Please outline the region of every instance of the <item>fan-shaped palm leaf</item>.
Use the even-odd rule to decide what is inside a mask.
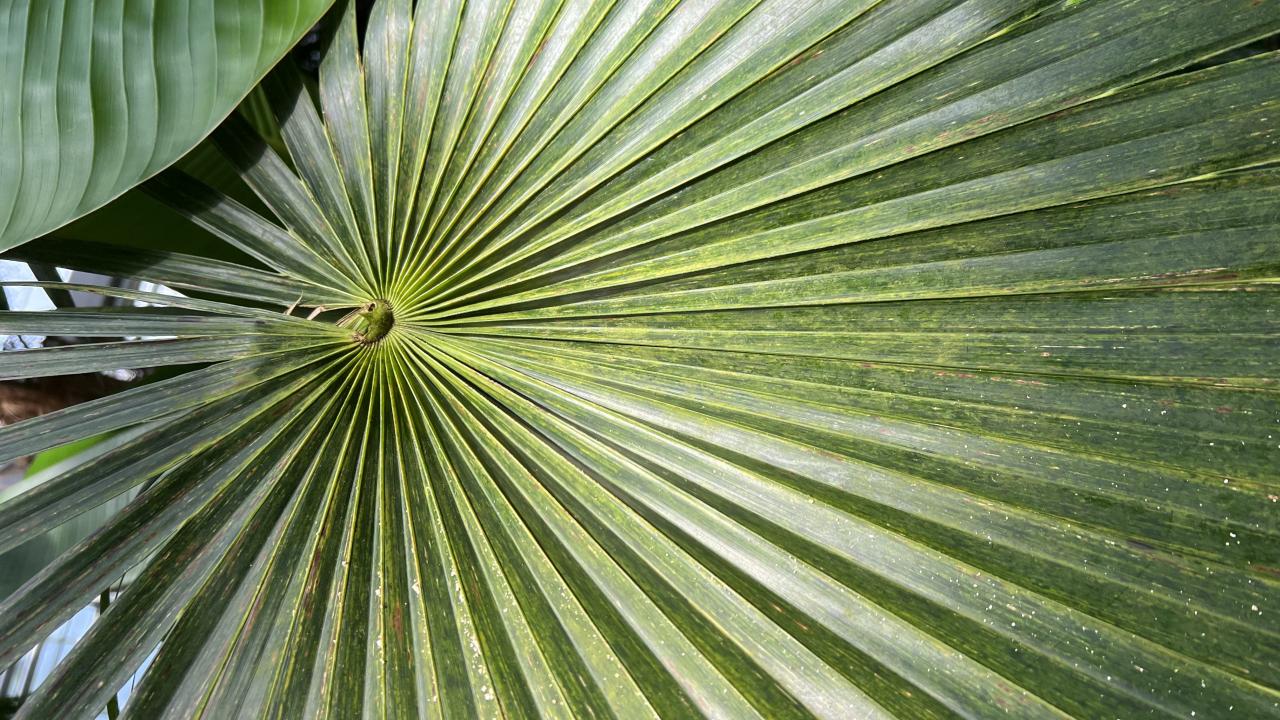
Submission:
[[[0,430],[0,458],[15,457],[119,427],[142,432],[95,460],[0,506],[0,548],[8,548],[144,482],[149,484],[119,515],[0,605],[0,665],[12,660],[131,567],[140,574],[21,712],[28,718],[94,713],[153,650],[158,653],[124,712],[131,717],[583,716],[618,717],[1261,717],[1276,713],[1280,675],[1276,466],[1280,466],[1278,174],[1280,110],[1275,53],[1177,74],[1173,71],[1280,29],[1280,2],[1109,0],[633,0],[380,2],[362,39],[348,8],[311,91],[295,69],[283,66],[265,84],[288,155],[281,158],[245,122],[231,121],[215,137],[275,217],[267,219],[179,172],[154,180],[148,191],[263,263],[266,271],[169,252],[104,251],[87,243],[37,243],[13,256],[152,280],[224,301],[120,293],[169,307],[0,315],[4,331],[156,338],[0,355],[7,377],[185,363],[213,363],[163,381]],[[335,309],[310,321],[260,305]]]

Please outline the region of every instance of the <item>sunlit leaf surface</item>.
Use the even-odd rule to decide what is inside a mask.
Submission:
[[[1222,64],[1198,62],[1280,30],[1280,3],[1269,0],[440,0],[380,0],[362,31],[352,8],[341,17],[315,83],[285,65],[264,85],[287,153],[281,157],[242,119],[225,124],[214,137],[274,216],[265,217],[178,171],[151,182],[147,191],[263,264],[257,269],[171,252],[43,242],[10,256],[159,282],[205,299],[100,290],[169,307],[0,314],[0,330],[102,336],[106,342],[0,356],[4,377],[197,363],[179,376],[0,430],[0,460],[121,427],[141,429],[125,444],[0,506],[1,550],[139,486],[146,488],[113,520],[0,604],[0,666],[13,660],[132,567],[138,576],[20,713],[31,718],[90,716],[159,647],[123,713],[130,717],[901,717],[1262,718],[1280,713],[1280,482],[1280,251],[1280,88],[1276,53]]]

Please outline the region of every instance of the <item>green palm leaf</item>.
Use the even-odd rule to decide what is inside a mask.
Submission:
[[[12,661],[128,570],[137,575],[20,713],[24,717],[93,715],[154,651],[156,655],[123,712],[130,717],[558,716],[563,717],[1266,717],[1280,708],[1278,468],[1280,464],[1279,121],[1275,53],[1187,68],[1280,29],[1277,2],[1106,0],[692,0],[377,2],[361,38],[354,6],[343,12],[315,84],[287,65],[263,83],[278,129],[232,119],[214,138],[274,217],[267,217],[174,170],[147,184],[147,192],[262,263],[262,269],[167,252],[48,240],[9,252],[10,257],[161,282],[206,299],[99,290],[168,307],[0,314],[3,330],[139,339],[0,355],[0,377],[177,364],[205,367],[0,430],[0,460],[122,428],[137,428],[125,441],[0,506],[0,551],[141,486],[121,512],[0,604],[0,666]],[[315,308],[312,321],[262,306]]]
[[[184,0],[39,2],[4,0],[0,7],[0,142],[7,149],[0,157],[0,249],[6,249],[58,227],[102,205],[179,159],[210,131],[329,6],[333,0]]]

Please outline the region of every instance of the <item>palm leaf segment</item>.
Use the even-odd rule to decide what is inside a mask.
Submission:
[[[278,223],[178,173],[154,181],[150,191],[271,268],[270,272],[168,252],[125,252],[66,242],[19,250],[19,256],[154,280],[226,300],[164,299],[167,309],[4,315],[5,330],[159,338],[0,355],[7,377],[215,361],[204,369],[0,430],[5,459],[116,428],[137,427],[128,443],[0,507],[0,547],[9,548],[136,485],[147,487],[120,515],[0,605],[0,666],[10,661],[131,567],[137,577],[21,713],[32,718],[92,713],[159,646],[125,713],[133,717],[514,715],[643,717],[1268,716],[1280,697],[1275,471],[1280,453],[1276,227],[1280,113],[1275,54],[1179,74],[1168,72],[1277,30],[1280,2],[696,0],[379,2],[360,39],[351,9],[342,18],[313,94],[295,70],[283,67],[265,85],[288,153],[282,158],[243,124],[225,126],[216,138]],[[356,310],[338,324],[256,309],[264,303]]]

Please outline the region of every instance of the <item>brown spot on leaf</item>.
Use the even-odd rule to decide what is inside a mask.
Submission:
[[[1252,563],[1249,564],[1249,568],[1254,571],[1274,576],[1280,578],[1280,568],[1260,564]]]

